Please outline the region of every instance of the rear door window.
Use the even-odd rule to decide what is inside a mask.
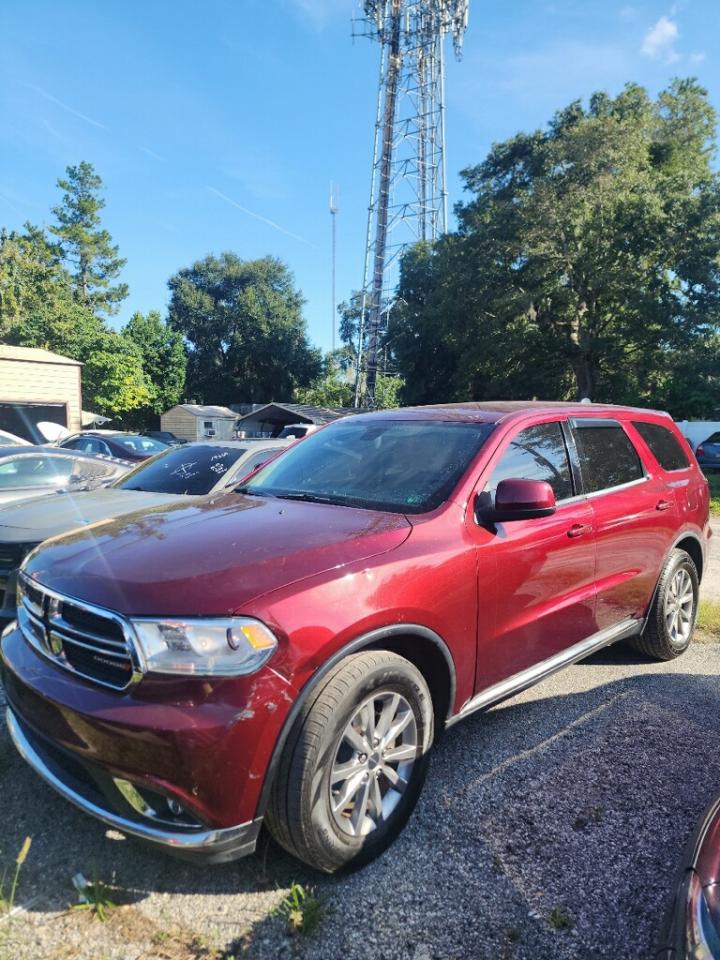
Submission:
[[[633,425],[646,443],[657,461],[664,470],[669,471],[685,469],[689,467],[689,461],[678,440],[670,430],[658,424],[639,421],[633,421]]]
[[[494,493],[500,481],[507,479],[528,479],[546,481],[552,488],[557,501],[570,498],[573,494],[570,465],[560,422],[552,422],[537,425],[522,430],[515,436],[495,467],[486,488],[488,492]]]
[[[645,475],[641,460],[630,439],[618,421],[604,420],[576,419],[571,422],[575,440],[585,493],[592,493],[613,488],[642,479]]]

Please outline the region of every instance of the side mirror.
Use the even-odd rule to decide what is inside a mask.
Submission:
[[[493,506],[479,507],[479,520],[486,522],[505,522],[539,518],[552,515],[556,509],[555,495],[550,485],[545,481],[509,478],[501,481],[498,485]]]

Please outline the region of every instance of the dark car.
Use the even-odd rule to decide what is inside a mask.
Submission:
[[[689,842],[684,855],[673,901],[661,939],[661,948],[657,954],[657,960],[720,960],[720,796],[714,800],[701,818]]]
[[[64,448],[77,450],[92,454],[110,457],[117,457],[136,462],[145,460],[167,449],[167,444],[153,438],[139,434],[105,431],[86,431],[82,433],[73,435],[61,441],[59,445]]]
[[[616,641],[629,641],[648,655],[667,661],[683,654],[692,639],[710,534],[708,484],[670,416],[643,410],[587,404],[468,403],[365,414],[337,421],[290,447],[231,493],[103,522],[51,539],[28,556],[21,571],[18,624],[3,632],[1,658],[11,737],[29,764],[62,795],[111,826],[183,854],[217,862],[252,852],[263,823],[289,852],[327,873],[372,859],[387,847],[408,819],[420,794],[436,733]]]
[[[698,445],[695,452],[699,465],[705,469],[720,469],[720,432],[715,432],[708,438]]]
[[[17,570],[23,557],[45,539],[81,526],[143,510],[155,509],[184,497],[190,500],[215,493],[237,483],[290,444],[289,439],[250,442],[225,441],[191,444],[170,448],[150,460],[142,462],[128,473],[131,463],[122,462],[122,477],[115,461],[105,461],[82,454],[61,453],[55,448],[50,448],[55,455],[54,462],[67,461],[80,464],[75,485],[61,496],[55,494],[55,486],[34,488],[38,494],[46,494],[29,503],[23,502],[2,507],[3,458],[0,456],[0,627],[15,618]],[[80,481],[81,471],[89,473],[88,460],[95,462],[94,471],[114,481],[99,489],[89,490]]]
[[[172,432],[159,430],[160,431],[147,431],[144,436],[157,440],[169,446],[176,446],[184,444],[188,442],[175,436]]]

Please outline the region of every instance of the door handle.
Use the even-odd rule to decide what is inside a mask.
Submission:
[[[567,536],[571,538],[577,538],[584,535],[584,534],[592,532],[592,526],[588,524],[582,524],[578,523],[572,525],[567,531]]]
[[[656,505],[656,509],[659,511],[664,511],[669,509],[672,505],[671,501],[664,499],[660,499]]]

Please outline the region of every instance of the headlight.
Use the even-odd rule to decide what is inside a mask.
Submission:
[[[221,619],[196,619],[192,618],[176,620],[139,619],[131,621],[143,653],[148,671],[158,673],[207,676],[238,676],[255,672],[267,661],[277,647],[277,638],[262,622],[248,618],[234,617]]]

